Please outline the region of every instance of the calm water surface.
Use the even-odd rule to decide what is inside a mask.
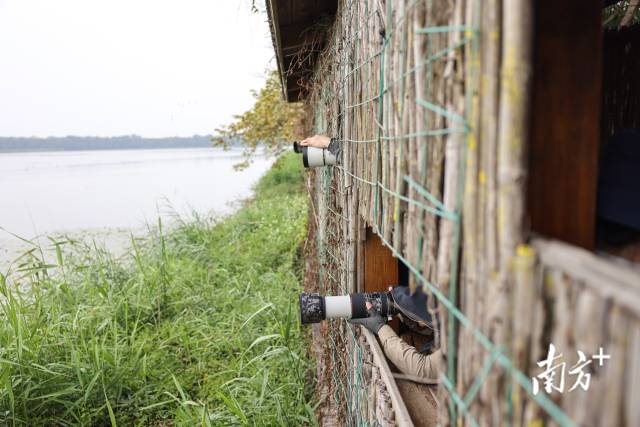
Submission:
[[[101,227],[141,227],[147,222],[156,222],[158,215],[169,218],[176,212],[184,215],[194,211],[224,213],[231,209],[229,203],[250,194],[251,187],[272,163],[265,159],[257,159],[251,167],[241,172],[234,171],[232,166],[241,160],[240,152],[208,148],[186,149],[126,150],[23,153],[0,153],[0,227],[27,238],[44,233]]]

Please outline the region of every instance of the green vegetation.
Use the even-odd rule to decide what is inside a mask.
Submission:
[[[165,234],[160,226],[143,242],[135,242],[127,261],[116,260],[104,251],[80,247],[72,242],[55,242],[59,259],[56,266],[44,265],[34,250],[20,270],[0,277],[0,425],[298,425],[315,423],[312,395],[313,380],[304,337],[298,321],[297,299],[302,273],[300,249],[306,226],[306,200],[302,192],[302,170],[297,156],[284,155],[257,185],[255,198],[233,215],[217,221],[201,219],[181,223]]]
[[[215,131],[219,135],[212,139],[215,145],[227,147],[230,141],[242,140],[244,148],[245,161],[236,166],[240,168],[246,167],[259,146],[263,146],[267,154],[281,154],[295,138],[304,113],[303,103],[290,103],[283,99],[280,78],[277,71],[273,70],[269,74],[264,87],[259,91],[251,91],[255,101],[253,106],[244,113],[234,116],[234,122]]]

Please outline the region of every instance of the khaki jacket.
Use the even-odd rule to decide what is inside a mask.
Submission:
[[[378,331],[378,335],[382,344],[384,352],[397,368],[405,374],[431,379],[437,379],[439,375],[439,370],[438,365],[441,358],[441,350],[438,350],[430,355],[420,354],[415,347],[409,345],[399,337],[389,325],[385,325]]]

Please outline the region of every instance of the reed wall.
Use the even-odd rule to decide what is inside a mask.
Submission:
[[[451,424],[454,417],[467,425],[574,425],[637,425],[640,421],[638,389],[640,341],[640,276],[637,271],[563,244],[531,237],[526,228],[524,198],[531,69],[531,3],[495,0],[407,1],[346,0],[342,2],[315,71],[308,103],[308,132],[329,134],[340,139],[343,149],[343,164],[310,172],[311,227],[307,249],[314,259],[307,267],[307,288],[324,293],[346,293],[358,290],[358,245],[369,226],[411,271],[410,286],[420,286],[432,295],[429,309],[440,317],[439,343],[444,352],[439,389],[439,423]],[[399,421],[386,383],[380,379],[374,357],[358,330],[343,321],[331,321],[315,329],[321,411],[324,422],[357,425],[376,422],[391,425]],[[571,365],[577,361],[577,349],[591,356],[602,346],[612,359],[601,367],[594,362],[587,369],[592,381],[589,391],[533,394],[531,378],[541,371],[535,363],[545,358],[552,342]]]

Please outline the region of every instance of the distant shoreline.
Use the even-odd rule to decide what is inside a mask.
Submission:
[[[206,146],[159,146],[137,147],[120,147],[106,148],[102,147],[96,148],[72,148],[58,149],[54,148],[30,149],[13,149],[7,150],[0,148],[0,154],[29,153],[63,152],[102,151],[120,151],[129,150],[133,151],[137,150],[141,150],[188,149],[212,148],[211,149],[219,148],[212,145]],[[229,148],[234,149],[235,147]]]
[[[17,155],[22,154],[26,155],[31,154],[57,154],[92,153],[126,151],[136,152],[137,151],[149,151],[194,150],[204,150],[202,149],[224,152],[231,156],[238,156],[242,155],[242,147],[238,146],[231,146],[227,148],[210,145],[208,146],[193,146],[171,147],[156,147],[158,146],[144,147],[116,148],[97,148],[85,149],[81,148],[61,149],[43,149],[21,150],[10,150],[4,151],[0,149],[0,155]]]
[[[125,150],[164,149],[195,148],[213,148],[212,136],[208,135],[203,136],[197,135],[189,137],[145,138],[134,135],[128,136],[106,137],[78,137],[74,136],[42,138],[20,137],[0,137],[0,153],[41,152],[86,151]],[[231,141],[229,145],[235,147],[240,145],[239,141]]]

